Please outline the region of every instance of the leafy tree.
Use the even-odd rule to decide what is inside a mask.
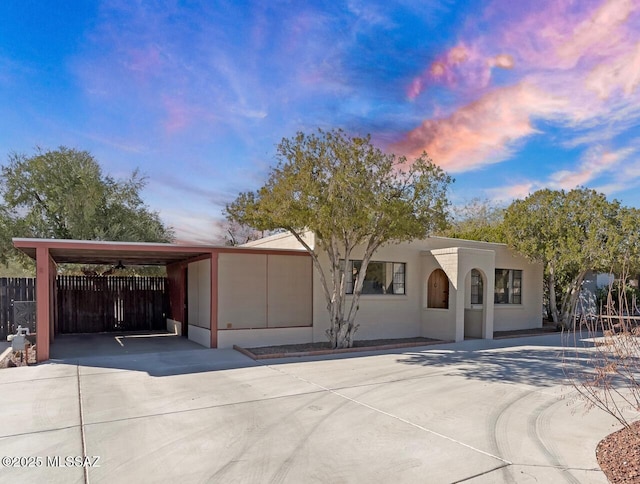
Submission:
[[[2,167],[0,182],[0,227],[2,231],[0,242],[0,257],[5,263],[13,251],[10,237],[26,237],[68,239],[130,241],[167,242],[173,239],[173,232],[163,225],[157,213],[152,211],[143,203],[140,194],[145,185],[145,180],[136,169],[128,179],[118,180],[103,174],[100,165],[89,152],[61,147],[56,150],[46,152],[38,149],[34,156],[11,154],[8,163]]]
[[[525,199],[513,202],[505,212],[503,228],[507,244],[533,261],[545,264],[545,282],[548,290],[550,310],[553,320],[567,328],[571,326],[580,289],[588,270],[603,271],[614,271],[624,263],[637,263],[640,242],[637,229],[640,218],[636,209],[621,208],[618,201],[609,202],[604,195],[582,187],[568,192],[545,189],[536,192]]]
[[[451,225],[441,233],[442,236],[471,240],[476,240],[488,242],[504,242],[504,235],[502,231],[502,225],[505,209],[492,203],[491,201],[474,198],[466,204],[462,206],[453,208],[453,219]]]
[[[320,131],[316,134],[298,134],[290,139],[283,139],[277,148],[278,165],[272,171],[265,185],[256,192],[242,193],[226,208],[228,219],[262,230],[289,230],[310,254],[320,278],[330,317],[330,327],[327,333],[332,348],[351,347],[357,327],[355,319],[367,267],[375,251],[383,244],[421,238],[446,224],[447,189],[452,179],[424,155],[409,164],[406,158],[384,153],[372,145],[369,137],[349,137],[342,130]],[[344,270],[356,248],[363,248],[362,264],[355,281],[351,303],[347,304],[346,294],[347,282]],[[303,237],[306,230],[315,234],[315,247],[309,246]],[[328,274],[323,268],[318,251],[329,257]]]

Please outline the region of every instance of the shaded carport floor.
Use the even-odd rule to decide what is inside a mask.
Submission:
[[[85,441],[87,456],[100,456],[99,467],[88,469],[89,482],[204,482],[595,482],[607,482],[595,463],[595,444],[614,429],[612,420],[603,414],[575,412],[563,381],[559,335],[503,341],[469,341],[453,344],[346,356],[282,360],[259,364],[231,350],[185,351],[85,358],[78,365],[53,363],[0,372],[0,393],[12,395],[14,405],[0,415],[0,455],[77,455]],[[83,482],[82,469],[39,468],[35,469],[0,469],[0,474],[18,481]]]
[[[148,332],[123,332],[101,333],[66,334],[56,335],[54,343],[50,346],[51,360],[70,360],[89,357],[127,355],[176,351],[207,349],[202,346],[189,340],[185,337],[164,331],[152,331]]]

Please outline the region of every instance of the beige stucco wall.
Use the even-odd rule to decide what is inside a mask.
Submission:
[[[277,234],[243,244],[242,247],[267,248],[289,249],[298,250],[305,250],[304,246],[289,232],[286,232]],[[314,245],[314,238],[312,232],[307,232],[303,235],[303,239],[312,249]]]
[[[405,287],[406,295],[361,295],[359,302],[360,309],[357,314],[356,323],[360,325],[356,335],[356,339],[368,339],[414,337],[421,335],[420,314],[421,289],[420,282],[420,254],[417,250],[410,251],[406,250],[405,244],[394,244],[379,249],[372,260],[390,262],[406,262]],[[317,271],[314,272],[314,341],[327,341],[326,331],[329,327],[329,315],[326,302]],[[329,265],[328,258],[322,253],[320,259],[327,275]],[[352,254],[352,259],[360,259],[363,251],[357,251]],[[347,296],[347,308],[352,300],[352,296]]]
[[[496,260],[495,265],[497,269],[517,269],[522,270],[522,304],[518,305],[510,304],[494,304],[494,331],[535,328],[542,327],[543,293],[543,266],[539,264],[531,264],[523,257],[506,249],[503,245],[500,250],[496,250]]]
[[[203,328],[210,329],[211,325],[211,259],[207,259],[194,262],[188,264],[188,324],[191,326],[197,326]]]
[[[218,261],[218,329],[245,328],[263,328],[267,326],[267,316],[266,312],[267,298],[267,256],[262,254],[220,253]]]
[[[312,332],[312,327],[294,327],[290,328],[243,329],[233,330],[222,330],[218,331],[218,348],[230,348],[234,345],[238,345],[246,348],[275,345],[306,343],[311,342],[313,337]]]
[[[474,306],[475,311],[467,313],[469,320],[468,332],[477,334],[478,318],[486,321],[481,327],[482,337],[491,338],[494,331],[540,327],[542,323],[542,266],[531,264],[524,258],[510,251],[505,245],[436,237],[431,237],[423,240],[385,246],[374,254],[373,261],[406,262],[406,296],[362,295],[356,321],[360,326],[355,338],[364,339],[422,336],[448,340],[460,340],[464,338],[465,326],[465,308],[470,310],[470,273],[473,268],[479,269],[483,275],[485,305]],[[493,294],[495,282],[495,268],[523,270],[522,293],[522,305],[493,305]],[[427,280],[432,271],[441,267],[454,283],[450,282],[449,293],[449,309],[427,309]],[[314,341],[325,340],[329,317],[318,274],[314,273]],[[328,274],[328,259],[322,253],[320,259]],[[356,251],[351,258],[356,259],[361,258],[361,252]],[[437,260],[430,252],[441,250]]]
[[[267,322],[269,327],[311,326],[312,320],[312,261],[310,257],[290,255],[267,255],[267,270]]]
[[[219,254],[218,265],[218,330],[225,330],[303,326],[310,326],[312,322],[311,315],[312,285],[311,277],[312,271],[310,257],[304,256],[277,254],[250,254],[238,252]]]
[[[419,336],[459,340],[463,338],[466,330],[468,336],[477,335],[479,325],[482,337],[491,338],[494,331],[540,327],[542,323],[542,266],[531,264],[524,258],[510,251],[505,245],[436,237],[430,237],[423,240],[385,246],[379,249],[373,257],[373,261],[406,262],[406,295],[361,295],[356,321],[359,326],[356,339],[396,338]],[[494,305],[495,268],[523,270],[522,305]],[[442,268],[450,278],[449,297],[449,309],[427,309],[427,280],[434,268]],[[313,270],[313,341],[324,341],[329,324],[329,315],[326,302],[317,271]],[[483,275],[485,304],[470,306],[470,271],[474,268],[479,269]],[[246,245],[275,248],[297,248],[300,244],[289,234],[280,234]],[[324,254],[318,253],[320,261],[328,276],[328,259]],[[361,259],[362,251],[355,250],[351,259]],[[352,300],[348,295],[347,304]]]

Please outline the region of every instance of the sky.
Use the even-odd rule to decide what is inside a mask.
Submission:
[[[144,201],[175,229],[179,241],[209,243],[222,237],[223,208],[241,192],[260,188],[274,164],[277,143],[300,132],[339,128],[354,136],[370,134],[374,143],[385,151],[413,158],[424,151],[456,180],[449,193],[453,205],[463,205],[478,197],[502,205],[542,188],[569,189],[584,185],[630,206],[640,207],[640,0],[449,0],[255,1],[66,1],[3,0],[0,4],[0,164],[12,153],[35,154],[35,148],[52,149],[62,146],[90,151],[109,175],[125,178],[137,167],[147,178]]]

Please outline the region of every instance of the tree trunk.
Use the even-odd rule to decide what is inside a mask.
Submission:
[[[548,288],[549,294],[549,307],[553,322],[558,325],[559,319],[559,314],[557,306],[556,294],[555,285],[555,271],[554,267],[550,263],[549,268]]]
[[[587,271],[581,271],[572,282],[567,289],[567,291],[563,298],[562,307],[562,324],[563,328],[569,330],[574,329],[575,323],[575,310],[578,297]]]

